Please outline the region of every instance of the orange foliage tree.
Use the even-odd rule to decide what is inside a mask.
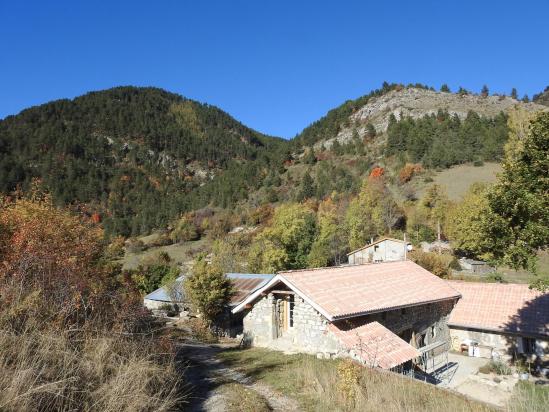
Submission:
[[[411,180],[413,176],[423,171],[421,164],[416,164],[408,163],[400,170],[399,175],[399,179],[401,183],[405,183]]]
[[[128,304],[135,312],[137,300],[130,281],[123,278],[118,269],[103,262],[104,243],[102,230],[97,226],[65,210],[56,208],[48,197],[37,199],[20,198],[12,201],[2,198],[0,205],[0,306],[5,309],[0,314],[4,320],[11,320],[13,324],[24,324],[30,320],[38,324],[55,324],[62,327],[81,326],[92,317],[100,317],[108,312],[108,318],[113,322],[117,316],[124,317],[128,312],[120,309]]]
[[[375,179],[383,177],[385,173],[385,169],[381,167],[375,167],[371,172],[369,176],[371,180],[372,179]]]

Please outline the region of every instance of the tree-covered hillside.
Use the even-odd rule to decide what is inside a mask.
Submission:
[[[126,234],[141,233],[164,224],[180,212],[212,202],[225,205],[242,197],[258,183],[261,169],[267,167],[277,155],[282,140],[265,136],[246,127],[219,109],[156,88],[117,87],[113,89],[90,93],[72,100],[59,100],[25,110],[16,116],[10,116],[0,122],[0,188],[4,193],[19,188],[27,189],[33,179],[38,178],[58,203],[86,203],[91,212],[99,213],[104,219],[108,232]],[[221,184],[210,180],[213,175],[222,175]]]
[[[385,83],[381,87],[355,100],[349,100],[306,128],[294,139],[288,141],[263,135],[245,126],[218,108],[193,101],[157,88],[120,87],[86,94],[73,100],[63,99],[28,109],[0,121],[0,191],[6,194],[17,190],[27,192],[34,181],[51,194],[56,203],[80,208],[102,222],[108,235],[137,235],[170,225],[184,213],[207,207],[234,208],[245,201],[250,206],[314,199],[321,200],[333,192],[357,194],[363,180],[375,166],[382,166],[395,181],[408,181],[418,168],[443,168],[467,162],[500,159],[508,135],[506,110],[519,104],[531,112],[545,107],[531,103],[521,103],[512,97],[489,95],[487,89],[476,95],[461,88],[457,94],[444,85],[439,92],[422,84],[408,85]],[[397,177],[402,172],[407,178]]]

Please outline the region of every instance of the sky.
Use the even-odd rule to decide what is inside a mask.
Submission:
[[[478,92],[485,83],[491,92],[508,93],[515,86],[520,95],[538,93],[549,85],[549,1],[468,0],[408,1],[311,1],[261,0],[191,1],[180,0],[132,1],[55,1],[0,0],[0,119],[28,107],[61,98],[72,98],[87,92],[121,85],[154,86],[220,107],[248,126],[267,134],[289,138],[346,100],[358,97],[380,87],[383,81],[402,83],[422,83],[438,88],[445,82],[455,91],[459,86]]]

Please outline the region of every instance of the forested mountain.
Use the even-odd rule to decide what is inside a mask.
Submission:
[[[220,109],[155,88],[120,87],[86,94],[73,100],[63,99],[28,109],[0,121],[0,190],[6,194],[18,188],[26,192],[35,179],[50,193],[58,204],[69,204],[82,208],[102,221],[108,234],[135,235],[166,226],[183,213],[209,206],[225,208],[244,202],[255,205],[312,198],[321,199],[333,192],[352,194],[357,192],[363,179],[374,167],[381,166],[395,177],[408,162],[427,168],[441,168],[472,161],[499,161],[508,132],[506,112],[518,105],[528,111],[544,109],[540,104],[520,102],[513,97],[489,95],[487,88],[477,95],[462,89],[453,94],[446,85],[438,91],[420,84],[407,85],[384,83],[381,88],[357,99],[346,102],[306,128],[294,139],[289,141],[264,135],[245,126]],[[535,98],[543,104],[544,93]]]
[[[90,93],[72,100],[59,100],[25,110],[15,116],[10,116],[0,122],[0,189],[4,192],[13,191],[18,185],[25,191],[33,178],[39,178],[58,203],[85,203],[91,211],[102,215],[108,232],[123,234],[141,233],[164,224],[180,212],[205,205],[213,200],[225,206],[245,196],[245,192],[253,189],[261,175],[260,171],[276,159],[282,140],[265,136],[246,127],[218,108],[196,102],[162,90],[153,88],[118,87],[108,90]],[[223,175],[222,180],[210,180],[217,175]]]

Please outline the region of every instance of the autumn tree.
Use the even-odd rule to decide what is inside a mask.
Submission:
[[[119,266],[110,264],[103,259],[105,248],[102,229],[92,222],[67,210],[55,208],[48,195],[37,195],[30,198],[0,199],[0,301],[0,306],[11,308],[2,314],[4,320],[11,319],[19,325],[30,320],[41,327],[57,326],[63,328],[82,325],[87,321],[101,317],[106,313],[111,314],[101,322],[104,327],[121,321],[129,313],[119,308],[131,306],[133,311],[140,298],[131,281],[121,276]]]
[[[364,246],[369,240],[391,230],[394,225],[402,216],[402,212],[395,202],[383,181],[381,177],[371,177],[365,181],[359,194],[350,204],[346,214],[346,226],[349,237],[349,248],[354,249]],[[376,176],[383,176],[376,171],[379,169],[374,169]]]
[[[502,172],[495,186],[488,196],[489,206],[494,216],[489,223],[487,228],[490,240],[491,252],[499,263],[507,264],[514,268],[525,268],[535,271],[537,252],[546,248],[549,243],[549,156],[549,113],[544,112],[534,115],[521,111],[515,111],[510,113],[509,122],[511,132],[506,146]],[[545,286],[549,285],[546,281]]]
[[[271,273],[283,269],[294,269],[306,267],[309,253],[316,234],[316,218],[314,212],[306,206],[298,203],[283,204],[275,210],[271,223],[254,241],[250,249],[248,260],[250,270]]]
[[[346,247],[346,239],[345,232],[338,209],[336,202],[331,197],[320,203],[317,215],[318,227],[318,233],[312,245],[308,258],[308,263],[309,267],[323,267],[328,265],[341,263]]]
[[[184,284],[186,295],[190,300],[195,309],[200,313],[205,321],[210,324],[220,315],[228,304],[233,293],[233,289],[231,281],[226,276],[222,269],[216,265],[207,263],[203,254],[196,259],[191,272],[185,279]]]
[[[479,184],[474,184],[469,190],[461,202],[454,205],[448,212],[446,224],[446,233],[452,242],[454,250],[459,254],[479,258],[483,260],[492,260],[493,254],[489,251],[491,242],[486,232],[486,228],[490,225],[494,218],[490,209],[487,195],[489,190],[485,185]]]

